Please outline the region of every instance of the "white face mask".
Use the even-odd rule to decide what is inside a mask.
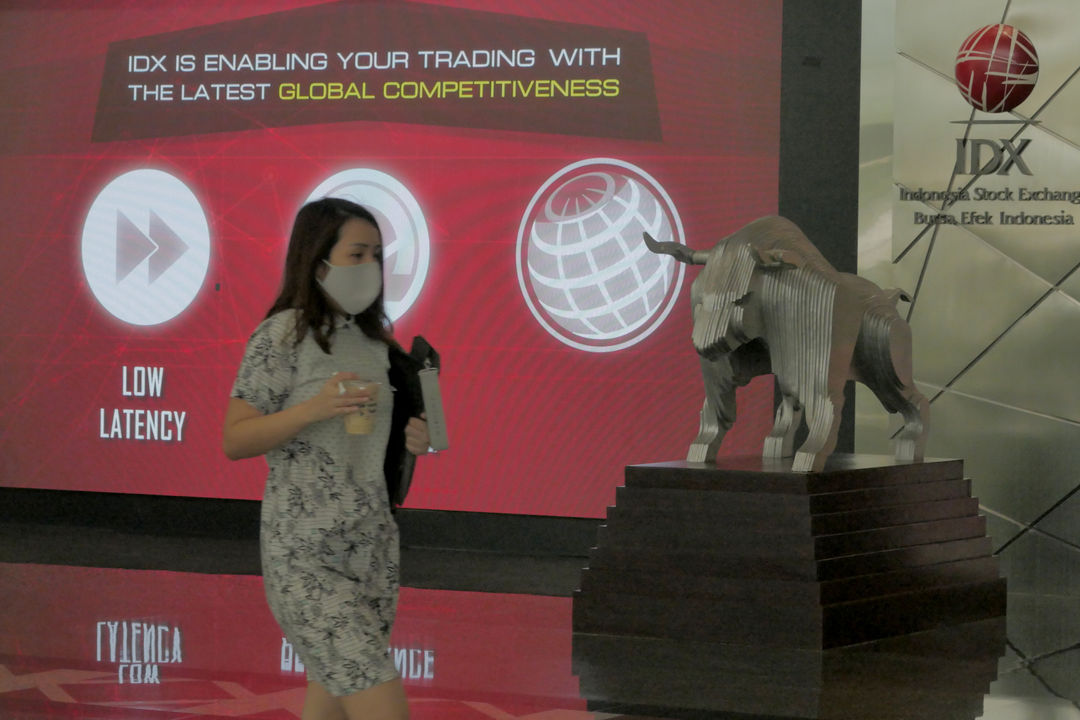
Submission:
[[[374,302],[382,290],[382,272],[378,262],[367,262],[356,265],[338,266],[324,260],[329,269],[324,278],[320,279],[319,283],[328,297],[334,301],[342,310],[351,315],[360,314]]]

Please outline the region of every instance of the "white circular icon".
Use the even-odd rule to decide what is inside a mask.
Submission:
[[[419,203],[408,189],[399,181],[389,174],[369,168],[354,168],[337,173],[320,184],[308,197],[307,203],[328,196],[352,201],[368,209],[376,217],[383,240],[384,302],[386,312],[391,321],[395,321],[404,315],[420,294],[427,275],[430,257],[430,242],[427,224]]]
[[[124,322],[142,326],[156,325],[168,321],[183,311],[198,294],[207,273],[210,251],[209,227],[201,205],[191,190],[176,177],[160,170],[140,169],[120,175],[104,187],[91,206],[84,223],[81,246],[83,270],[94,297],[110,314]]]
[[[644,244],[643,231],[660,241],[684,242],[681,221],[666,191],[652,177],[638,167],[617,159],[595,158],[567,165],[548,179],[534,195],[522,219],[517,238],[517,271],[522,293],[535,319],[553,336],[574,348],[594,352],[618,351],[638,343],[660,326],[676,302],[684,274],[684,266],[669,255],[654,255]]]

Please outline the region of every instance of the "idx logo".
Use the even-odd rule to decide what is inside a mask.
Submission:
[[[1020,156],[1031,142],[1030,138],[1021,140],[1018,146],[1007,139],[997,141],[985,139],[967,140],[956,138],[956,161],[953,173],[960,175],[987,175],[993,173],[1006,176],[1014,166],[1025,176],[1034,174]]]

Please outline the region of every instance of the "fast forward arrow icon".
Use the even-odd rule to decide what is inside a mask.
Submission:
[[[189,246],[152,210],[149,211],[149,223],[148,234],[144,234],[122,211],[117,210],[116,240],[116,283],[120,282],[145,260],[149,258],[149,280],[151,284],[182,257],[189,250]]]

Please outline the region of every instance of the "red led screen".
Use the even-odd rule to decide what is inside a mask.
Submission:
[[[422,508],[597,517],[611,504],[625,465],[679,459],[696,433],[702,390],[698,361],[690,344],[689,286],[698,271],[646,252],[641,232],[703,248],[754,218],[777,212],[781,2],[578,0],[332,3],[260,0],[222,3],[58,2],[0,8],[0,199],[5,241],[0,244],[0,486],[253,499],[261,497],[266,464],[260,459],[230,463],[219,449],[223,412],[246,339],[276,294],[290,222],[306,199],[331,194],[358,199],[380,217],[386,249],[386,295],[396,335],[405,345],[420,333],[440,351],[450,450],[420,461],[408,505]],[[724,453],[756,452],[771,418],[771,383],[760,379],[743,392],[739,423],[724,443]]]

